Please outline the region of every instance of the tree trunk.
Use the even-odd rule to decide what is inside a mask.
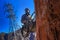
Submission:
[[[37,40],[60,40],[60,0],[34,0],[35,4],[36,16],[36,29],[37,37],[36,35]]]

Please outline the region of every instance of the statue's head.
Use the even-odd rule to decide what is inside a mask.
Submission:
[[[31,11],[27,8],[25,8],[25,12],[28,16],[30,12]]]

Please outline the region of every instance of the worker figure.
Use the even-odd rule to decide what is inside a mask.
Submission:
[[[32,19],[30,15],[30,10],[27,8],[25,8],[25,13],[26,14],[22,15],[21,22],[23,23],[27,30],[26,30],[28,33],[30,28],[28,27],[32,25]]]
[[[25,14],[22,16],[21,21],[23,24],[26,24],[31,21],[30,10],[27,8],[25,8]]]

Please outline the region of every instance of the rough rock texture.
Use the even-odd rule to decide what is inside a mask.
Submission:
[[[35,4],[36,16],[36,26],[37,38],[36,36],[37,39],[35,40],[60,40],[60,0],[35,0]]]
[[[4,33],[0,33],[0,40],[7,40],[8,38],[8,34]]]
[[[22,36],[22,32],[23,32],[24,36],[26,36],[27,33],[25,32],[26,28],[25,27],[22,27],[23,29],[19,29],[19,30],[15,31],[15,36],[13,32],[10,33],[8,34],[5,33],[0,33],[0,40],[29,40],[31,32],[30,33],[29,32],[27,37],[24,37]],[[33,27],[31,30],[33,33],[35,33],[35,27]],[[34,39],[35,39],[35,34],[34,34]],[[23,30],[23,31],[22,30]],[[22,32],[21,31],[22,31]]]

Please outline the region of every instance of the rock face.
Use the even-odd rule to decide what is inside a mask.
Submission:
[[[60,40],[60,0],[35,0],[35,4],[36,14],[36,28],[37,36],[37,40]]]
[[[0,40],[7,40],[8,38],[8,34],[2,33],[0,33]]]
[[[15,33],[12,32],[11,33],[7,34],[6,33],[2,33],[0,34],[0,40],[29,40],[29,39],[32,39],[30,38],[31,37],[30,35],[31,35],[31,32],[27,33],[25,30],[28,30],[25,27],[22,27],[21,29],[17,30],[17,31],[15,31]],[[35,36],[35,27],[32,28],[31,31],[32,31],[34,36],[33,36],[34,40],[35,40],[36,36]],[[22,35],[22,32],[23,32],[23,35]],[[28,34],[27,37],[26,34]],[[24,28],[22,29],[22,28]],[[23,30],[23,31],[22,31]],[[23,36],[24,35],[24,36]]]

